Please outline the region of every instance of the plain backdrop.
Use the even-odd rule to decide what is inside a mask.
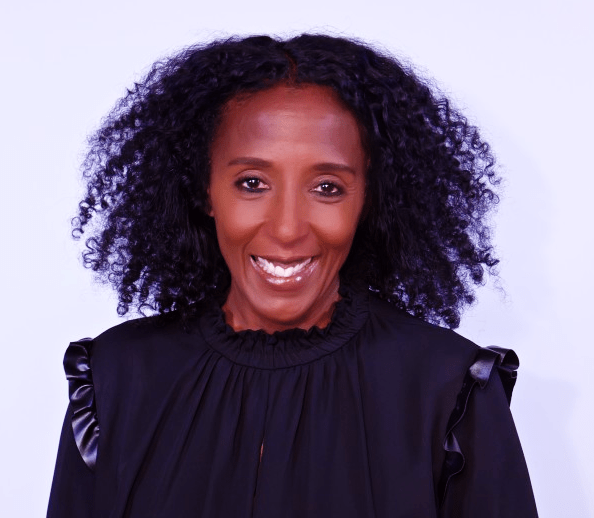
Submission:
[[[451,0],[386,1],[364,0],[277,2],[262,0],[216,2],[173,0],[79,2],[74,0],[24,1],[4,4],[0,18],[1,63],[0,102],[1,327],[0,332],[0,516],[6,517],[44,517],[67,394],[61,362],[68,341],[94,335],[119,321],[109,288],[94,283],[79,261],[80,246],[69,239],[69,219],[73,216],[81,189],[78,167],[86,137],[125,90],[156,59],[193,42],[231,35],[260,33],[288,35],[310,30],[359,37],[416,65],[421,74],[433,77],[476,124],[494,148],[506,180],[504,196],[496,218],[496,242],[502,259],[499,286],[490,284],[479,291],[479,303],[469,310],[459,332],[482,345],[513,347],[522,361],[512,407],[528,463],[541,518],[594,516],[594,443],[592,439],[594,382],[591,329],[593,189],[593,4],[582,0],[501,0],[494,2]]]

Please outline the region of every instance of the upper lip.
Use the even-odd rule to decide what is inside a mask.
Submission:
[[[313,259],[313,256],[286,257],[271,256],[252,254],[254,258],[261,258],[271,263],[280,264],[288,266],[299,264],[308,260]]]

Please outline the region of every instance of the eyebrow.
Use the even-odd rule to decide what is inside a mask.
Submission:
[[[239,157],[232,160],[228,163],[228,166],[237,165],[247,165],[260,168],[271,168],[273,164],[269,161],[263,159],[252,157]],[[325,162],[314,165],[313,169],[320,172],[327,172],[344,171],[356,175],[355,170],[348,165],[344,164],[329,162]]]
[[[250,157],[239,157],[232,160],[228,163],[228,166],[237,165],[248,165],[257,167],[262,168],[270,168],[272,165],[272,163],[268,161],[262,159]]]
[[[322,163],[314,165],[314,169],[321,172],[325,172],[344,171],[356,175],[355,170],[349,166],[345,164],[333,163],[330,162],[326,163]]]

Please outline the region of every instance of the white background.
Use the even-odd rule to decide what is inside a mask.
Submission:
[[[516,349],[522,362],[512,407],[529,466],[540,514],[544,518],[594,516],[594,442],[592,438],[594,382],[592,282],[593,104],[593,6],[584,0],[501,0],[494,2],[451,0],[392,1],[363,0],[276,2],[262,0],[215,2],[170,0],[80,2],[61,0],[38,2],[24,0],[3,6],[0,22],[1,81],[0,86],[0,226],[1,325],[0,341],[0,515],[4,517],[44,516],[67,393],[61,362],[68,341],[95,334],[118,322],[113,296],[80,266],[78,246],[69,239],[69,218],[74,214],[81,186],[77,169],[86,136],[124,91],[157,58],[187,44],[233,34],[267,33],[288,35],[303,31],[321,31],[363,38],[410,60],[439,83],[481,128],[497,154],[506,178],[505,196],[498,215],[496,240],[501,256],[502,291],[489,286],[479,292],[480,302],[470,311],[460,332],[482,345],[496,344]]]

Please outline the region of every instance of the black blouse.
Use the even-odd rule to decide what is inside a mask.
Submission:
[[[518,360],[511,351],[482,349],[451,331],[417,320],[368,292],[342,286],[331,324],[324,329],[290,330],[269,335],[261,331],[234,332],[226,323],[218,304],[205,304],[200,316],[185,327],[170,317],[155,317],[122,323],[93,339],[71,343],[66,353],[65,366],[70,388],[70,401],[62,433],[47,517],[52,518],[198,518],[287,518],[536,517],[536,510],[525,462],[508,406]]]

